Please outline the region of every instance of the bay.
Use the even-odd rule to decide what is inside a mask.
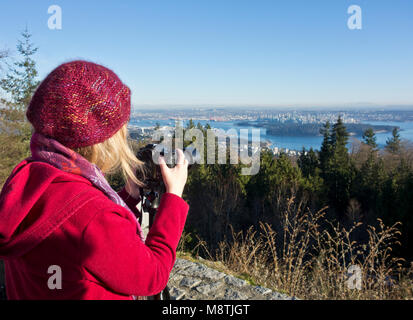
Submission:
[[[308,149],[312,148],[316,150],[320,149],[323,138],[322,136],[277,136],[267,134],[265,129],[261,128],[261,141],[269,141],[271,144],[271,148],[278,147],[279,149],[300,150],[304,147],[308,150]],[[384,125],[397,126],[401,129],[400,134],[401,138],[413,142],[413,122],[394,122],[372,121],[362,123],[374,125]],[[255,127],[238,126],[236,121],[220,121],[194,120],[195,125],[199,122],[202,125],[210,124],[212,128],[221,129],[226,131],[230,129],[236,129],[238,133],[240,129],[248,129],[251,138],[252,129],[258,129]],[[162,126],[175,126],[175,120],[142,119],[131,119],[130,124],[144,128],[154,127],[158,123]],[[382,133],[377,133],[376,135],[379,148],[383,148],[386,144],[386,140],[391,137],[391,132],[384,132]],[[361,136],[352,136],[349,140],[349,148],[355,137],[355,139],[361,140]],[[189,121],[183,121],[184,127]]]

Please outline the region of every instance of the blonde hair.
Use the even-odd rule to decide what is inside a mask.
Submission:
[[[143,162],[136,158],[127,138],[128,135],[127,130],[127,123],[125,123],[112,137],[100,143],[85,147],[75,148],[74,150],[85,158],[90,162],[96,165],[100,170],[106,174],[113,174],[120,170],[126,182],[128,178],[141,187],[143,184],[136,176],[136,171],[143,171]]]

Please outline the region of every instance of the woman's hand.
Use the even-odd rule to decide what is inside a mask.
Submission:
[[[176,166],[173,168],[169,168],[166,163],[164,157],[160,156],[159,159],[159,163],[164,183],[166,188],[166,192],[174,194],[181,197],[187,180],[188,168],[188,161],[185,157],[183,152],[180,148],[176,150],[178,156]]]

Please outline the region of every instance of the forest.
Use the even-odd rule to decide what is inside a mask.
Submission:
[[[242,165],[220,164],[196,165],[191,169],[184,195],[190,206],[181,249],[210,260],[217,261],[251,281],[293,295],[308,299],[396,299],[412,297],[411,275],[412,271],[413,219],[413,201],[411,194],[413,183],[413,148],[409,142],[401,140],[398,127],[394,129],[383,150],[378,149],[373,128],[366,129],[361,140],[348,147],[349,132],[339,116],[335,124],[325,123],[319,132],[324,136],[320,150],[305,150],[297,157],[290,157],[282,153],[275,156],[270,150],[262,149],[260,171],[255,175],[249,176],[241,175]],[[348,290],[345,281],[349,268],[360,265],[363,276],[363,291]],[[187,130],[196,125],[190,120]],[[198,123],[198,129],[207,130]]]
[[[321,130],[324,139],[320,150],[304,150],[299,157],[289,157],[285,154],[274,156],[270,150],[263,150],[261,154],[261,162],[259,174],[251,176],[244,176],[240,174],[241,165],[222,165],[218,164],[198,165],[191,170],[185,196],[191,206],[186,229],[197,234],[213,248],[231,232],[230,225],[237,230],[246,230],[251,226],[258,226],[260,222],[270,223],[274,228],[279,229],[282,214],[292,199],[295,206],[314,212],[324,208],[328,221],[348,226],[361,222],[365,225],[374,225],[380,217],[388,226],[401,221],[402,246],[397,249],[400,254],[410,259],[413,233],[412,224],[413,200],[410,196],[413,185],[413,150],[409,144],[401,140],[397,128],[393,130],[392,138],[388,140],[385,150],[378,150],[372,128],[366,130],[361,141],[348,150],[348,132],[340,117],[335,124],[326,123]],[[362,231],[357,236],[362,240]],[[194,125],[191,121],[188,128]]]

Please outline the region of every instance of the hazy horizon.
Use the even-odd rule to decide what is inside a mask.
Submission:
[[[362,103],[364,104],[354,104],[332,105],[257,105],[234,105],[212,104],[195,105],[175,104],[167,104],[163,105],[153,104],[143,104],[139,105],[133,104],[131,108],[135,111],[143,110],[147,111],[151,111],[169,109],[226,109],[242,109],[253,108],[253,110],[263,110],[267,109],[285,111],[291,110],[292,111],[331,111],[350,110],[352,111],[360,109],[359,111],[377,111],[381,110],[386,111],[413,111],[413,104],[397,105],[379,105]]]

